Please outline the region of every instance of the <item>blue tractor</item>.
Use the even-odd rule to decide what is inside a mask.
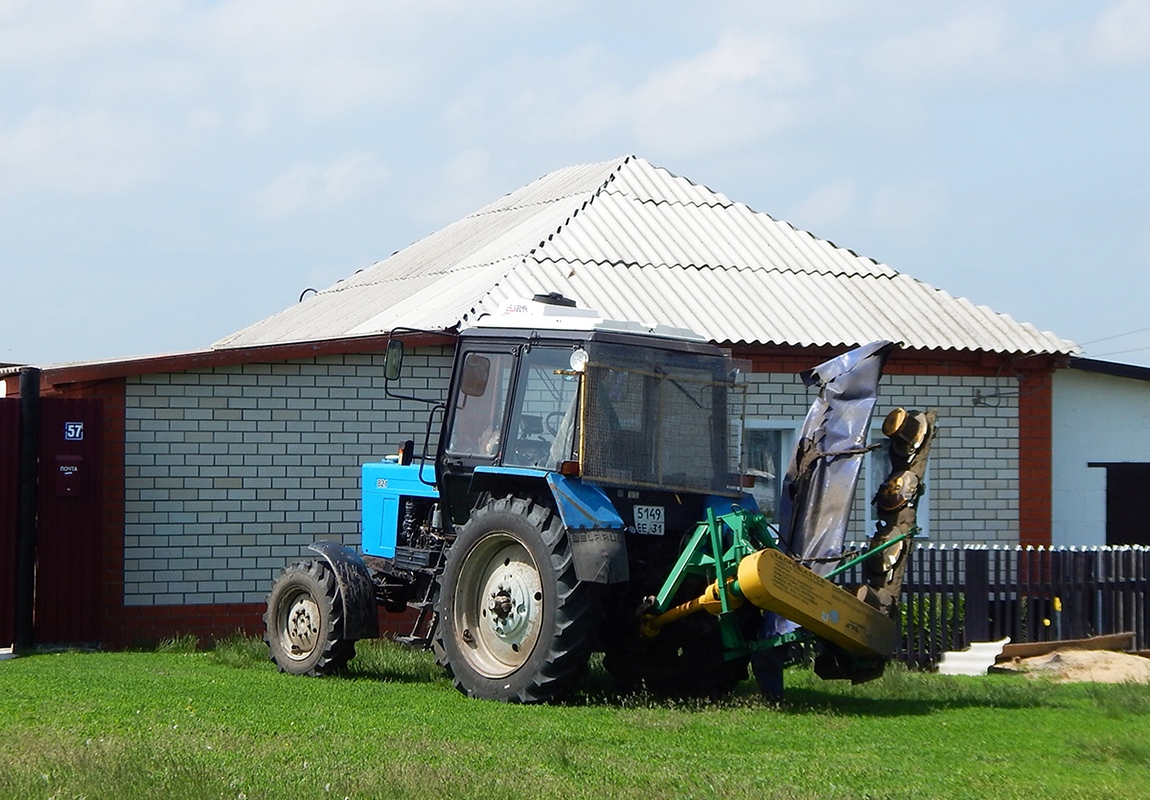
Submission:
[[[604,652],[604,665],[622,687],[675,696],[720,694],[745,677],[752,652],[789,643],[798,633],[759,642],[764,608],[772,607],[788,619],[807,620],[792,594],[813,602],[847,604],[860,614],[840,641],[816,619],[827,614],[812,606],[808,628],[866,671],[889,657],[894,637],[891,619],[806,569],[815,589],[796,589],[792,575],[780,600],[770,600],[770,564],[743,575],[739,564],[755,553],[778,550],[777,536],[743,489],[736,450],[743,398],[742,372],[725,351],[689,331],[608,321],[556,294],[514,302],[459,333],[447,398],[422,398],[404,386],[402,337],[392,336],[385,367],[389,395],[430,406],[422,454],[407,440],[397,456],[362,466],[362,552],[328,541],[311,545],[318,557],[286,568],[267,599],[266,636],[272,658],[285,673],[320,675],[340,670],[353,655],[355,640],[378,637],[378,607],[404,615],[408,643],[431,648],[460,691],[477,698],[537,703],[561,698],[574,687],[594,650]]]

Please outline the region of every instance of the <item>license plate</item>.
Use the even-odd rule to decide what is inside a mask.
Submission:
[[[665,509],[661,506],[653,506],[637,505],[633,507],[635,529],[637,534],[662,536],[665,532]]]

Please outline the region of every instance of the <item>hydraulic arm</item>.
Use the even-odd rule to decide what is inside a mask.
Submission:
[[[897,628],[890,618],[837,585],[807,569],[771,545],[756,549],[769,533],[764,517],[741,509],[700,524],[687,550],[642,623],[643,635],[655,636],[664,625],[700,610],[719,616],[728,648],[737,652],[773,646],[778,642],[745,642],[737,627],[723,618],[746,602],[790,619],[812,634],[833,643],[855,656],[889,658],[895,649]],[[672,596],[685,575],[693,572],[719,575],[700,596],[671,608],[662,607],[666,598]],[[715,542],[727,544],[718,560],[711,556]]]

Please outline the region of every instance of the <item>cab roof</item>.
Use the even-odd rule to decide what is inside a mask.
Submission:
[[[538,335],[555,336],[563,338],[598,339],[603,337],[588,334],[604,333],[648,337],[690,343],[704,343],[708,341],[704,336],[688,328],[652,323],[606,319],[597,310],[577,307],[575,302],[555,293],[544,295],[536,295],[532,298],[513,298],[502,304],[496,313],[483,315],[461,333],[475,336],[481,329],[484,333],[499,329],[521,337],[525,331],[532,331]]]

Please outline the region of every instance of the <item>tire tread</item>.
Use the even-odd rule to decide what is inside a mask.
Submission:
[[[556,604],[553,636],[549,642],[540,641],[538,646],[546,646],[548,650],[543,662],[526,681],[504,681],[512,687],[494,698],[508,702],[529,703],[551,702],[561,698],[572,690],[585,670],[600,614],[596,585],[576,580],[570,545],[560,518],[550,507],[523,497],[510,496],[493,500],[473,513],[465,528],[488,525],[492,516],[506,514],[518,517],[533,529],[550,556],[550,565],[555,573]],[[470,682],[475,680],[466,666],[459,670],[451,662],[445,638],[445,615],[441,613],[434,646],[438,662],[450,675],[456,688],[469,696],[476,693]]]

